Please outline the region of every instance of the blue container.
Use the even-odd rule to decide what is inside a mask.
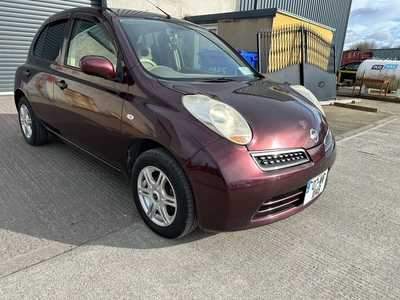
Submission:
[[[200,60],[200,66],[201,70],[204,70],[216,73],[220,73],[224,75],[237,75],[237,65],[231,57],[230,57],[224,52],[220,50],[211,50],[203,49],[198,53]]]
[[[248,63],[254,68],[258,59],[258,53],[256,52],[249,52],[238,50],[236,51],[244,58],[245,58]]]

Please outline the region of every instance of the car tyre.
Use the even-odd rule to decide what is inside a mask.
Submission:
[[[142,218],[148,227],[156,233],[163,237],[172,239],[181,237],[189,233],[197,227],[197,217],[193,193],[188,179],[182,168],[171,154],[166,150],[162,148],[158,148],[149,150],[141,154],[135,163],[133,167],[131,179],[134,199],[137,208]]]
[[[19,122],[22,133],[26,141],[30,144],[36,146],[41,145],[47,142],[48,136],[48,132],[46,128],[40,123],[38,119],[35,115],[26,97],[22,97],[18,104],[18,110]]]

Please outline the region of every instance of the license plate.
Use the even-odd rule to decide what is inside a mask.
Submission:
[[[303,205],[305,205],[314,199],[323,192],[326,182],[327,178],[328,170],[324,171],[324,172],[308,181]]]

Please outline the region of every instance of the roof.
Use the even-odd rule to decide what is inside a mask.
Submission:
[[[125,9],[117,9],[104,7],[98,8],[100,7],[80,7],[78,8],[74,8],[65,10],[57,13],[53,15],[46,20],[46,23],[62,18],[68,17],[72,14],[79,13],[99,13],[109,18],[121,17],[145,18],[150,19],[158,19],[167,20],[169,19],[176,22],[184,22],[183,20],[170,17],[164,14],[161,14],[149,12]]]
[[[168,19],[167,15],[150,12],[141,11],[135,10],[124,9],[112,8],[105,8],[105,10],[111,11],[114,15],[116,17],[128,17],[147,18],[166,19]],[[170,19],[175,19],[171,17],[170,17]]]
[[[277,10],[275,7],[271,9],[251,10],[247,11],[231,12],[226,13],[212,14],[196,16],[188,16],[183,19],[198,24],[211,23],[215,23],[220,20],[231,19],[242,19],[265,18],[275,18]]]
[[[295,18],[301,20],[305,22],[311,23],[318,26],[325,28],[332,31],[335,31],[336,29],[323,24],[309,19],[298,15],[284,10],[282,9],[277,9],[278,12],[282,14],[284,14],[293,18]]]
[[[183,19],[197,24],[216,23],[221,20],[226,20],[230,19],[236,20],[243,19],[266,18],[272,18],[276,17],[277,12],[284,14],[297,19],[323,27],[332,31],[336,30],[328,26],[286,11],[281,9],[275,8],[268,9],[262,9],[243,11],[232,12],[215,14],[202,15],[196,16],[188,16]]]

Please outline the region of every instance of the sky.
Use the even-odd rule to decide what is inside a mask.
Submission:
[[[396,47],[400,47],[400,0],[352,0],[352,5],[347,30],[344,48],[344,50],[347,50],[351,44],[360,41],[375,41],[379,49],[384,46]]]

